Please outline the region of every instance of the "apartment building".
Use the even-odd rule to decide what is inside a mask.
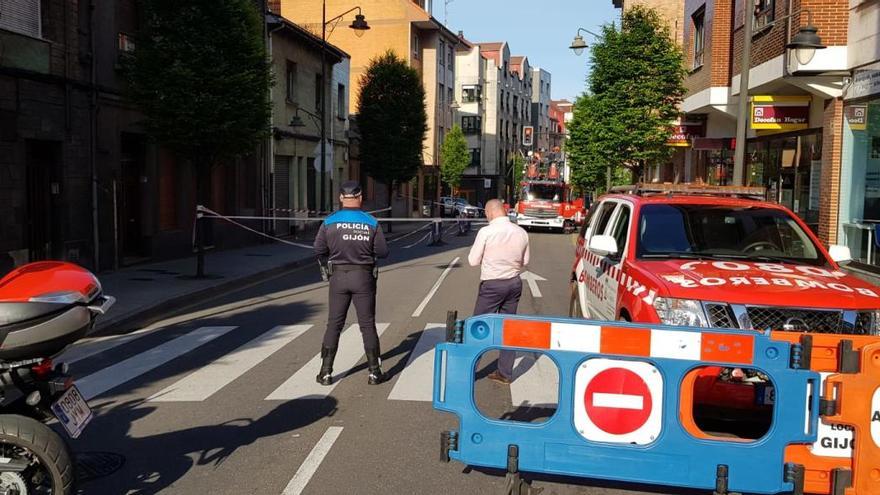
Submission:
[[[0,273],[10,266],[43,259],[62,259],[78,263],[94,270],[105,270],[146,261],[192,254],[192,225],[196,204],[193,168],[150,140],[138,123],[144,118],[124,96],[125,83],[120,63],[135,47],[139,25],[136,0],[110,2],[77,0],[5,0],[0,13],[0,212]],[[255,150],[253,156],[216,166],[212,176],[213,196],[209,207],[226,213],[260,214],[261,150]],[[209,241],[217,247],[235,245],[253,237],[241,231],[220,226],[209,232]]]
[[[682,107],[687,125],[683,133],[692,144],[685,153],[685,175],[688,180],[697,179],[719,184],[733,183],[735,136],[743,45],[744,22],[752,22],[753,31],[749,84],[750,106],[745,169],[740,179],[746,184],[766,187],[768,199],[786,205],[803,218],[827,244],[838,242],[838,219],[841,191],[840,187],[844,83],[848,75],[848,42],[849,2],[845,0],[803,0],[794,2],[759,0],[745,9],[742,1],[724,0],[686,0],[684,45],[689,74],[686,81],[688,93]],[[812,13],[812,20],[826,49],[817,50],[811,60],[800,61],[786,45],[799,28],[808,22],[807,10]]]
[[[639,5],[656,10],[661,17],[666,23],[676,42],[681,45],[683,39],[684,19],[684,0],[612,0],[614,7],[624,10]]]
[[[322,72],[321,39],[303,28],[277,15],[269,14],[267,18],[268,24],[269,47],[276,84],[271,90],[273,106],[273,134],[270,144],[273,161],[271,178],[273,195],[272,204],[277,216],[305,216],[320,209],[321,173],[325,174],[323,183],[325,203],[332,209],[338,206],[337,185],[351,177],[348,160],[349,63],[349,55],[333,45],[328,45],[324,58],[325,67]],[[321,131],[322,95],[329,99],[324,123],[327,137],[325,145],[328,167],[321,167]],[[278,223],[275,228],[278,233],[295,225]]]
[[[456,54],[456,71],[457,75],[455,97],[460,103],[458,119],[472,149],[473,165],[466,170],[461,193],[473,201],[484,202],[488,199],[500,197],[508,198],[513,191],[512,176],[512,163],[515,156],[525,151],[522,146],[523,127],[532,124],[532,113],[533,72],[526,56],[512,56],[507,42],[472,43],[461,36]]]
[[[331,19],[358,6],[371,28],[365,33],[359,33],[347,28],[357,12],[351,12],[328,26],[328,40],[350,55],[350,72],[352,91],[349,101],[349,112],[354,115],[357,110],[357,84],[372,59],[390,50],[406,60],[421,76],[425,91],[429,130],[424,143],[423,164],[412,183],[400,185],[397,196],[400,200],[395,214],[421,215],[423,201],[438,200],[440,193],[439,168],[440,147],[452,123],[455,80],[455,48],[459,38],[431,15],[431,5],[422,0],[365,0],[357,2],[346,0],[326,0],[326,18]],[[282,15],[320,37],[322,24],[322,1],[272,0]],[[384,186],[367,180],[367,198],[384,197]]]
[[[534,149],[538,151],[551,151],[550,138],[551,127],[550,116],[551,86],[552,78],[550,72],[538,67],[532,67],[532,73],[531,124],[534,128],[535,136],[535,142]]]

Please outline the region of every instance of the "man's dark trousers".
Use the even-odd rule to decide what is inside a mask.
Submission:
[[[347,265],[334,267],[329,286],[329,311],[327,328],[324,338],[324,348],[336,349],[343,329],[350,304],[354,303],[365,350],[379,350],[379,341],[375,321],[376,299],[376,280],[373,276],[372,266]]]
[[[480,283],[477,300],[473,314],[478,315],[495,313],[508,314],[516,314],[522,291],[522,280],[518,277],[502,280],[487,280]],[[501,351],[498,361],[498,371],[505,377],[512,378],[514,361],[516,353],[512,351]]]

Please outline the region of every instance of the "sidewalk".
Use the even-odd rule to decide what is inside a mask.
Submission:
[[[317,263],[312,249],[306,249],[275,242],[235,249],[207,252],[205,260],[205,278],[195,280],[196,256],[129,267],[99,276],[105,294],[113,296],[118,300],[106,316],[99,320],[95,331],[99,332],[112,327],[129,327],[144,326],[188,305],[197,304],[200,300],[217,296],[251,283],[255,283],[285,271]],[[390,240],[415,230],[425,224],[404,222],[393,225],[393,234],[386,234]],[[302,244],[311,245],[312,239],[295,241]]]

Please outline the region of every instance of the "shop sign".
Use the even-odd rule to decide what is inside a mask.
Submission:
[[[861,98],[877,94],[880,94],[880,63],[876,63],[865,67],[854,70],[851,84],[845,89],[844,99],[848,100],[852,99]]]
[[[810,97],[806,96],[753,96],[751,107],[751,128],[757,130],[767,130],[788,131],[805,129],[809,127]]]
[[[706,115],[691,115],[680,120],[672,127],[672,134],[667,142],[667,146],[680,147],[690,147],[694,139],[700,137],[704,137],[706,133]]]
[[[851,130],[856,131],[862,131],[867,129],[867,121],[868,105],[850,105],[845,108],[846,118]]]

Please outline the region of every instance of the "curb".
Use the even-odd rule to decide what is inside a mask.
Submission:
[[[131,327],[143,327],[172,316],[181,311],[203,304],[205,300],[225,295],[245,286],[261,282],[275,276],[280,272],[291,271],[315,263],[313,255],[245,276],[224,280],[215,285],[203,288],[165,300],[131,313],[114,318],[102,318],[86,336],[94,337],[127,332],[136,329]],[[395,234],[389,241],[398,236],[408,234],[410,231]]]
[[[146,326],[171,316],[178,312],[205,303],[204,299],[208,299],[221,296],[234,291],[246,285],[257,283],[275,276],[280,272],[293,270],[314,263],[314,259],[310,257],[286,263],[282,265],[244,276],[225,280],[213,286],[207,287],[174,297],[126,315],[122,315],[117,318],[102,319],[87,336],[92,337],[116,333],[125,333],[133,327],[141,327]]]

